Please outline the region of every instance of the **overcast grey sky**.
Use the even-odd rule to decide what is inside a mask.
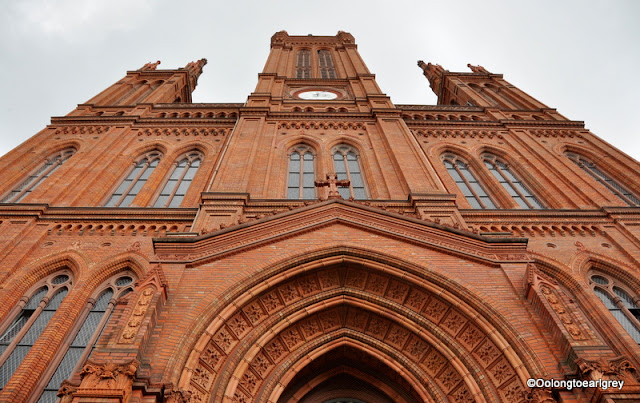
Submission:
[[[635,158],[640,160],[640,139],[636,122],[640,81],[634,76],[640,65],[640,2],[632,0],[574,1],[345,1],[227,1],[111,0],[107,1],[67,0],[0,0],[0,62],[2,95],[0,99],[0,156],[50,124],[50,116],[62,116],[124,76],[126,71],[138,69],[146,62],[161,60],[160,68],[177,68],[204,57],[209,61],[193,95],[193,102],[243,102],[253,89],[268,54],[271,34],[284,29],[291,35],[335,35],[340,29],[354,34],[362,56],[383,90],[397,104],[436,104],[436,99],[416,63],[419,59],[439,64],[451,71],[468,71],[466,63],[482,65],[491,72],[504,74],[505,79],[571,119],[586,121],[587,128]]]

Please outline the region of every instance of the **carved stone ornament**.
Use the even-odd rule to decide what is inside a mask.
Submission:
[[[636,371],[637,371],[630,360],[624,357],[619,357],[612,359],[606,359],[602,358],[596,361],[590,361],[580,358],[575,361],[580,375],[583,379],[624,379],[626,383],[637,383]]]
[[[192,392],[179,388],[169,388],[165,389],[164,396],[164,403],[185,403],[189,402],[192,394]]]
[[[153,298],[155,291],[152,286],[147,286],[142,292],[138,299],[131,315],[128,319],[126,325],[118,342],[119,344],[128,343],[133,343],[134,340],[143,322],[143,318],[147,311],[150,303]]]
[[[139,364],[135,359],[127,363],[119,364],[110,362],[102,364],[98,364],[90,361],[84,366],[81,372],[82,382],[80,387],[83,389],[123,389],[130,388],[137,369]]]
[[[73,395],[77,390],[79,386],[72,383],[67,380],[63,380],[57,394],[60,399],[60,403],[68,403],[72,401]]]
[[[588,336],[583,333],[573,316],[563,302],[556,292],[556,291],[545,285],[541,285],[540,288],[541,295],[545,298],[559,319],[565,329],[571,336],[575,340],[587,340]]]
[[[555,403],[556,401],[552,396],[552,391],[548,388],[533,388],[526,397],[526,402],[531,403]]]
[[[127,250],[128,251],[135,252],[139,252],[141,248],[141,244],[139,241],[135,241]]]

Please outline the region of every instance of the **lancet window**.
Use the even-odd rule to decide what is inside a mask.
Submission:
[[[500,183],[503,187],[519,206],[521,209],[543,209],[544,207],[534,195],[530,191],[527,186],[512,173],[510,166],[500,160],[495,156],[491,154],[485,154],[483,158],[485,165],[493,175]]]
[[[311,78],[311,71],[310,50],[300,50],[297,52],[296,65],[296,78],[306,79]]]
[[[178,159],[174,164],[173,170],[161,192],[153,207],[168,207],[172,208],[180,206],[200,166],[203,156],[199,151],[193,151]]]
[[[335,67],[332,58],[330,50],[318,50],[318,57],[319,69],[321,78],[326,79],[336,79],[336,74]]]
[[[591,284],[594,292],[613,316],[633,339],[636,343],[640,344],[640,309],[639,305],[640,299],[638,296],[631,292],[629,288],[619,283],[615,278],[600,273],[590,275]]]
[[[333,155],[334,167],[338,180],[350,180],[350,185],[348,188],[344,187],[338,187],[339,192],[344,199],[354,198],[355,199],[366,199],[367,197],[364,179],[361,172],[360,159],[357,150],[350,146],[344,144],[335,147],[332,153]]]
[[[305,144],[299,144],[291,150],[289,157],[289,164],[287,190],[287,199],[316,199],[315,177],[314,152],[312,148]]]
[[[71,376],[88,358],[111,315],[116,300],[132,291],[136,276],[131,272],[126,272],[114,277],[100,287],[95,302],[89,302],[85,310],[86,314],[82,324],[68,346],[65,346],[66,352],[58,364],[43,391],[39,403],[56,403],[57,395],[61,382]]]
[[[107,207],[128,207],[132,202],[157,166],[162,156],[159,151],[154,150],[147,153],[141,157],[127,176],[114,192],[105,205]]]
[[[18,203],[31,193],[32,191],[52,174],[67,160],[77,151],[73,148],[67,148],[52,155],[45,160],[43,164],[34,171],[23,181],[3,198],[0,201],[0,203]]]
[[[495,209],[496,206],[469,167],[468,164],[455,155],[451,154],[445,154],[443,158],[444,165],[449,173],[456,183],[465,198],[472,208],[477,209]]]
[[[612,193],[631,206],[640,206],[640,199],[635,195],[617,182],[608,175],[595,164],[584,157],[578,154],[571,152],[567,152],[566,156],[588,174],[604,186]]]
[[[63,270],[46,278],[39,287],[28,293],[25,304],[10,324],[4,324],[1,329],[3,333],[0,337],[0,389],[4,388],[9,380],[40,336],[66,296],[73,283],[71,272],[67,270]]]

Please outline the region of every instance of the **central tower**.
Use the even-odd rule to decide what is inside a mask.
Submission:
[[[338,180],[349,180],[349,185],[338,189],[344,199],[406,200],[409,194],[434,192],[438,187],[434,181],[437,176],[427,160],[420,155],[420,148],[401,116],[401,112],[381,90],[359,54],[352,35],[341,31],[335,36],[291,36],[282,30],[271,38],[271,50],[263,71],[259,74],[256,88],[240,111],[240,115],[219,170],[215,172],[209,190],[218,193],[248,194],[252,199],[301,199],[306,200],[327,199],[330,189],[315,187],[314,178],[322,179],[335,172]]]

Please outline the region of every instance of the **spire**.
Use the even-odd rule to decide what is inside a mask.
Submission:
[[[194,62],[192,61],[185,66],[185,69],[189,71],[190,75],[194,77],[197,81],[197,78],[201,75],[203,67],[207,64],[207,60],[208,59],[204,58]]]
[[[422,60],[418,61],[418,66],[423,70],[424,74],[429,81],[432,89],[437,96],[440,93],[443,74],[448,71],[441,66],[437,64],[425,63]]]
[[[161,60],[160,62],[159,60],[154,63],[150,62],[145,64],[142,68],[139,69],[139,71],[145,71],[156,70],[157,66],[161,64]]]
[[[468,66],[472,72],[476,73],[491,74],[490,72],[486,70],[483,66],[478,65],[476,66],[469,64],[467,64],[467,68]]]

